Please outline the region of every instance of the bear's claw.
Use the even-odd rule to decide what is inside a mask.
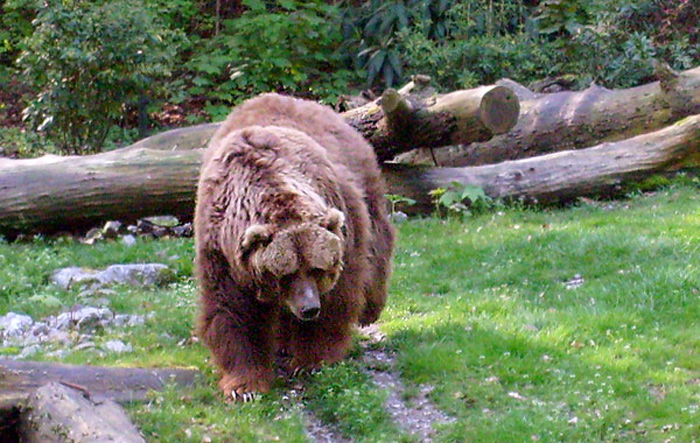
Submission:
[[[243,403],[247,403],[255,401],[258,397],[258,394],[254,392],[249,392],[239,393],[235,390],[231,390],[230,397],[231,401],[235,402],[242,401]]]

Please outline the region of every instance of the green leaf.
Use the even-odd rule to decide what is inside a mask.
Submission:
[[[461,200],[469,199],[469,201],[473,203],[480,199],[484,199],[485,200],[489,198],[487,196],[484,191],[481,187],[469,185],[465,186],[461,195]]]
[[[248,7],[252,12],[256,12],[257,13],[266,11],[266,6],[264,1],[260,0],[243,0],[242,2],[244,6]]]
[[[278,2],[279,6],[289,11],[293,11],[297,9],[297,3],[296,1],[288,0],[279,0]]]

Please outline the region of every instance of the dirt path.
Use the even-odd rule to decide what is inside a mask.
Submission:
[[[450,417],[436,408],[428,396],[434,388],[429,385],[422,385],[417,395],[408,402],[404,401],[406,389],[395,369],[396,356],[392,353],[388,352],[377,346],[383,342],[385,338],[375,325],[360,329],[369,339],[362,343],[364,348],[363,361],[367,364],[369,373],[378,387],[386,390],[389,394],[385,403],[385,407],[391,415],[394,421],[400,427],[423,442],[432,442],[432,436],[434,432],[433,425],[453,422],[454,418]]]
[[[427,385],[421,386],[418,394],[407,402],[405,398],[406,388],[395,369],[396,356],[392,353],[385,350],[381,346],[385,338],[376,326],[361,327],[360,331],[366,338],[360,342],[364,350],[362,360],[367,367],[367,372],[377,387],[389,392],[384,406],[399,427],[418,439],[418,441],[426,443],[433,442],[432,437],[434,433],[433,425],[454,422],[453,418],[438,410],[428,397],[434,387]],[[353,440],[343,437],[331,427],[325,424],[309,411],[304,410],[307,431],[312,441],[316,443],[348,443]]]

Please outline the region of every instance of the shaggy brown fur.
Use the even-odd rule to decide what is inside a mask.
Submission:
[[[374,323],[384,306],[394,238],[393,230],[387,219],[383,184],[373,150],[363,138],[330,109],[315,103],[273,94],[266,94],[250,100],[235,109],[212,139],[201,170],[195,219],[197,273],[201,288],[201,311],[199,334],[212,353],[223,374],[220,386],[226,395],[235,398],[248,398],[249,394],[268,391],[274,372],[273,363],[282,355],[288,370],[313,369],[342,359],[350,343],[352,325]]]

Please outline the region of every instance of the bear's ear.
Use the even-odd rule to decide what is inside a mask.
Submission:
[[[254,126],[243,129],[241,133],[244,141],[250,145],[258,149],[268,149],[280,144],[278,136],[269,129],[257,126]]]
[[[344,213],[332,207],[325,216],[321,224],[324,227],[338,236],[342,231],[342,234],[345,234],[345,217]]]
[[[266,224],[256,224],[248,227],[245,232],[241,241],[241,251],[243,255],[250,253],[252,249],[261,244],[264,245],[268,244],[271,240],[274,226]]]

